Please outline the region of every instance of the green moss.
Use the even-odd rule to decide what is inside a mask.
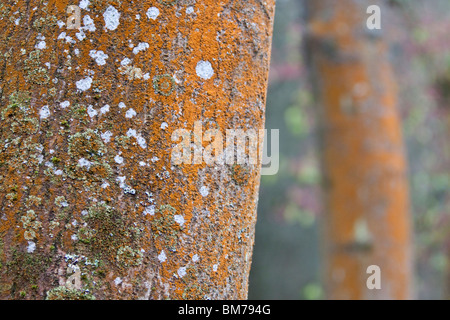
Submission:
[[[110,178],[113,172],[112,168],[108,163],[104,162],[96,161],[92,161],[89,167],[83,167],[78,164],[69,164],[65,167],[65,171],[68,176],[73,179],[95,181],[99,182]]]
[[[158,241],[162,241],[164,245],[171,251],[175,250],[175,248],[178,242],[179,235],[181,228],[174,218],[174,214],[176,213],[176,209],[169,205],[162,205],[157,211],[151,225],[153,235]]]
[[[112,266],[117,266],[118,261],[121,267],[129,267],[138,265],[142,263],[143,259],[142,253],[137,249],[140,242],[141,236],[140,228],[137,228],[134,222],[123,215],[115,209],[103,203],[98,203],[89,208],[88,213],[85,219],[86,225],[78,231],[79,243],[79,249],[85,254],[90,257],[104,261],[108,261]]]
[[[36,238],[36,231],[42,227],[42,223],[36,220],[36,215],[34,211],[35,210],[28,210],[26,214],[22,216],[21,217],[20,219],[25,230],[24,234],[24,238],[27,240],[32,240]]]
[[[121,146],[122,146],[126,149],[127,149],[130,142],[130,137],[129,137],[125,135],[121,135],[123,136],[116,136],[115,138],[115,142]]]
[[[38,283],[40,277],[44,275],[52,262],[52,258],[44,254],[42,254],[36,251],[32,254],[27,253],[13,249],[8,260],[5,264],[5,271],[12,277],[11,290],[11,294],[15,295],[16,298],[20,297],[20,291],[24,291],[27,292],[34,284]]]
[[[10,128],[13,133],[19,133],[32,134],[36,133],[39,129],[39,122],[34,118],[26,117],[17,121],[16,121],[11,124]]]
[[[18,196],[17,193],[13,193],[15,192],[6,194],[6,199],[8,199],[10,201],[16,201],[18,200]]]
[[[31,98],[30,93],[26,91],[16,91],[9,96],[9,100],[11,104],[17,104],[20,106],[28,106],[30,102]]]
[[[2,120],[12,119],[14,120],[18,120],[18,118],[23,118],[26,114],[29,109],[30,96],[28,92],[24,91],[16,91],[9,96],[9,104],[1,112],[1,116]]]
[[[194,283],[190,283],[185,288],[182,294],[183,301],[184,300],[200,300],[204,299],[205,295],[206,295],[207,291],[205,291],[203,287],[199,284]]]
[[[76,159],[84,158],[89,160],[92,159],[96,159],[102,156],[106,153],[106,148],[101,139],[93,130],[89,129],[87,131],[81,132],[75,134],[69,138],[69,147],[68,152],[70,156]]]
[[[167,74],[163,74],[165,75],[160,75],[155,77],[153,81],[153,86],[155,90],[155,92],[165,96],[170,96],[170,94],[174,91],[175,87],[175,81],[173,77]]]
[[[64,127],[66,129],[67,129],[71,126],[70,125],[67,120],[64,120],[60,122],[60,125]]]
[[[9,6],[2,3],[1,5],[0,3],[0,17],[3,19],[7,17],[8,17],[12,16],[10,14],[11,8]]]
[[[95,232],[89,228],[83,227],[79,229],[77,234],[78,240],[82,242],[82,243],[89,244],[91,239],[95,234]]]
[[[105,154],[107,150],[99,135],[89,128],[88,130],[74,134],[69,139],[69,143],[68,152],[71,158],[71,159],[64,169],[67,175],[72,179],[96,181],[101,181],[109,178],[112,174],[112,167],[102,158]],[[88,161],[87,165],[80,165],[79,160],[83,158]]]
[[[52,157],[51,162],[56,165],[61,162],[61,159],[56,157]]]
[[[37,19],[33,22],[33,28],[37,30],[37,31],[41,31],[44,29],[48,29],[52,27],[56,26],[57,22],[57,18],[54,16],[48,16],[46,17],[41,17]]]
[[[56,197],[54,202],[55,204],[56,205],[61,208],[66,207],[68,206],[66,198],[63,196],[60,196]]]
[[[84,291],[80,290],[73,289],[69,289],[63,286],[59,286],[59,287],[53,289],[47,292],[47,295],[46,300],[95,300],[95,296]]]
[[[34,118],[29,116],[30,114],[30,97],[28,93],[23,91],[17,91],[10,95],[9,100],[9,104],[1,110],[1,120],[7,123],[4,125],[11,130],[13,134],[17,134],[21,136],[25,134],[32,134],[36,133],[39,129],[39,122]]]
[[[58,92],[56,88],[52,87],[54,88],[50,88],[48,91],[49,96],[50,96],[54,97],[57,93]]]
[[[121,264],[126,267],[137,266],[141,265],[143,260],[143,256],[141,252],[139,250],[135,250],[133,249],[129,246],[123,246],[118,249],[116,257],[117,262]]]
[[[47,73],[48,73],[47,68],[42,67],[40,59],[42,54],[40,50],[37,50],[30,52],[28,58],[24,60],[25,79],[29,81],[34,84],[41,85],[45,85],[49,83],[50,78]]]
[[[87,113],[87,109],[85,106],[78,104],[74,104],[71,108],[70,115],[75,119],[82,120],[86,118],[88,114]]]
[[[4,270],[2,269],[3,267],[3,263],[2,265],[3,257],[3,247],[4,245],[2,240],[0,237],[0,270]],[[2,236],[1,234],[0,236]]]
[[[1,111],[1,117],[3,121],[7,120],[9,118],[13,119],[14,118],[22,112],[17,104],[12,104],[10,105],[9,105]]]
[[[177,0],[157,0],[162,4],[168,6],[170,6],[175,4],[179,1]]]

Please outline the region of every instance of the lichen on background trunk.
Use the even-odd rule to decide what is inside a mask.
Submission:
[[[388,49],[381,36],[383,31],[373,31],[366,28],[367,8],[375,2],[348,0],[310,0],[308,6],[307,47],[311,65],[311,74],[318,100],[317,106],[320,123],[322,166],[324,177],[324,191],[326,210],[323,217],[324,274],[327,297],[331,299],[410,299],[412,282],[411,235],[407,174],[400,120],[396,110],[397,98],[396,87],[388,57]],[[379,266],[381,271],[381,289],[370,289],[367,285],[367,279],[372,275],[366,271],[372,265]]]
[[[260,173],[260,165],[246,165],[246,181],[237,184],[232,165],[180,164],[171,163],[172,131],[182,128],[193,131],[194,122],[201,121],[204,129],[215,128],[225,133],[227,129],[262,129],[269,62],[274,1],[243,0],[218,2],[210,0],[138,1],[98,0],[80,1],[81,29],[67,29],[69,1],[3,1],[0,5],[0,96],[1,121],[0,134],[0,299],[246,299],[248,277],[251,261]]]

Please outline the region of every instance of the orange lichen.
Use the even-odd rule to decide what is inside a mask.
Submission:
[[[331,8],[328,1],[310,1],[310,13],[308,31],[309,49],[319,98],[323,144],[322,149],[326,211],[324,218],[325,274],[328,297],[332,299],[405,299],[410,297],[411,271],[411,255],[408,186],[406,179],[406,165],[403,147],[400,121],[396,111],[396,89],[387,55],[387,49],[381,38],[371,38],[364,31],[368,1],[338,1]],[[369,290],[365,283],[369,276],[366,271],[370,265],[377,265],[381,268],[382,276],[381,290]]]
[[[17,191],[1,194],[2,212],[1,237],[4,247],[0,263],[11,261],[14,250],[30,255],[48,256],[51,260],[44,269],[36,269],[39,290],[32,296],[42,298],[58,283],[64,283],[68,276],[64,271],[72,260],[62,258],[75,254],[85,258],[79,265],[84,276],[81,282],[97,299],[110,298],[180,299],[189,297],[204,298],[245,298],[252,251],[259,173],[257,168],[249,169],[247,182],[239,185],[233,184],[233,169],[227,165],[216,168],[205,164],[173,166],[171,162],[172,132],[178,128],[192,129],[195,121],[214,121],[223,134],[229,129],[262,129],[269,60],[274,1],[240,1],[220,3],[210,0],[193,2],[187,1],[89,1],[88,10],[81,9],[81,30],[67,28],[67,7],[72,4],[67,0],[21,1],[5,4],[11,17],[0,19],[0,55],[6,59],[0,61],[0,109],[7,115],[8,97],[17,92],[27,93],[29,113],[23,127],[10,125],[0,128],[1,141],[0,172],[3,187],[18,185]],[[31,208],[43,227],[33,240],[24,239],[23,231],[16,230],[21,212],[37,197],[41,202]],[[12,272],[0,274],[0,283],[17,289],[0,291],[0,299],[18,296],[20,291],[28,292],[31,285]],[[114,209],[114,223],[108,225],[118,239],[111,240],[101,224],[93,221],[88,209],[101,205]],[[154,225],[169,213],[161,209],[152,217],[152,206],[157,209],[167,205],[176,210],[175,224],[160,230]],[[214,74],[206,80],[197,75],[196,67],[199,61],[209,61]],[[157,7],[159,14],[154,20],[145,14],[150,7]],[[163,263],[157,258],[165,249],[166,259]],[[204,185],[210,192],[205,196],[199,192]],[[99,258],[98,264],[86,263]],[[193,6],[195,10],[187,12],[187,6]]]

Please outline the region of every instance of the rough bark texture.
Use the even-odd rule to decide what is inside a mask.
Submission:
[[[404,299],[410,297],[410,287],[412,282],[408,188],[406,167],[399,118],[396,112],[396,88],[389,62],[387,48],[380,36],[381,31],[377,32],[366,29],[366,8],[374,2],[349,0],[332,1],[328,0],[310,0],[308,10],[308,35],[309,54],[312,64],[312,74],[318,98],[321,123],[321,147],[326,205],[324,224],[325,282],[328,299]],[[370,275],[365,272],[370,265],[378,265],[381,269],[381,290],[369,290],[365,283]]]
[[[77,3],[81,8],[81,29],[67,29],[67,6],[75,4],[66,0],[1,1],[0,8],[0,105],[1,110],[0,145],[0,298],[5,299],[240,299],[246,298],[254,235],[260,166],[251,166],[171,164],[172,131],[182,128],[192,131],[195,121],[201,121],[204,129],[217,128],[225,135],[226,129],[263,129],[264,112],[273,16],[275,1],[242,0],[226,1],[163,0],[155,1],[84,0]]]

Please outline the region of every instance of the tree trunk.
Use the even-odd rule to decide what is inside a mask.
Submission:
[[[396,111],[397,97],[394,80],[388,57],[388,50],[379,33],[368,29],[366,25],[366,10],[373,2],[346,0],[335,1],[327,0],[310,0],[308,11],[308,50],[312,65],[312,77],[318,99],[318,110],[321,123],[321,148],[326,209],[323,219],[325,272],[325,283],[328,299],[409,299],[412,279],[408,186],[407,175],[400,121]],[[371,288],[373,283],[371,265],[379,266],[381,273],[381,289]]]
[[[172,133],[178,129],[194,130],[194,123],[201,124],[204,130],[215,128],[224,135],[227,129],[263,129],[264,111],[275,0],[238,0],[221,3],[210,0],[108,1],[82,0],[76,8],[68,0],[30,1],[3,1],[0,5],[0,103],[2,124],[0,128],[0,207],[0,299],[246,299],[248,277],[251,261],[260,173],[260,165],[249,164],[173,164],[172,150],[179,141],[172,140]],[[196,155],[202,148],[194,131]]]

